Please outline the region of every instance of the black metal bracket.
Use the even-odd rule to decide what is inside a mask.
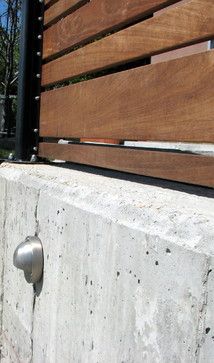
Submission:
[[[20,44],[20,56],[19,71],[18,94],[17,116],[16,129],[16,136],[15,159],[16,162],[25,162],[29,161],[33,162],[37,162],[37,156],[39,137],[39,123],[40,105],[41,83],[42,52],[43,34],[44,0],[23,0],[21,12],[22,19],[21,23]]]

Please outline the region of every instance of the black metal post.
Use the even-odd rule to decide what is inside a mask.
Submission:
[[[42,0],[22,0],[22,7],[21,11],[22,15],[20,42],[20,55],[19,72],[18,95],[17,121],[16,126],[16,142],[15,159],[18,161],[35,161],[37,152],[38,140],[39,116],[40,101],[41,73],[42,37],[43,39],[43,19],[44,5]]]

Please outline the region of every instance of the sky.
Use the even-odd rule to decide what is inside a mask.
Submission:
[[[4,14],[5,8],[5,1],[4,0],[0,0],[0,16],[1,16],[3,12]],[[4,25],[5,19],[3,19],[2,21],[3,27]]]
[[[4,0],[0,0],[0,13],[4,10],[5,6],[5,4]]]

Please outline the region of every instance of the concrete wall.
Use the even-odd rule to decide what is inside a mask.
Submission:
[[[164,183],[158,186],[146,184],[149,180],[141,178],[127,180],[114,177],[107,171],[104,176],[91,173],[91,169],[69,169],[43,165],[29,166],[3,164],[0,168],[0,235],[1,283],[0,287],[1,301],[1,362],[68,363],[72,362],[83,363],[169,363],[214,362],[214,316],[213,312],[214,288],[214,230],[213,221],[214,213],[212,191],[207,197],[204,189],[185,187],[181,191],[168,189]],[[12,266],[12,256],[15,248],[26,236],[37,234],[43,242],[45,262],[43,282],[34,289],[24,281],[23,273]]]

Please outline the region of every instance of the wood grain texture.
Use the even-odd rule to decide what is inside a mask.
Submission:
[[[170,59],[174,59],[193,54],[202,53],[200,52],[206,51],[210,49],[209,42],[210,41],[204,41],[206,42],[202,42],[182,48],[172,50],[159,54],[152,56],[151,61],[152,64],[170,60]],[[162,13],[166,9],[162,9],[153,14],[154,17]],[[190,0],[181,0],[183,1],[179,4],[186,3]],[[171,8],[177,5],[175,4],[174,4],[170,6]]]
[[[60,17],[65,16],[72,11],[73,11],[78,8],[87,3],[90,0],[58,0],[54,5],[50,7],[45,11],[44,18],[44,25],[46,26],[52,24],[52,23],[57,21]]]
[[[157,16],[137,24],[108,37],[79,49],[69,54],[50,62],[43,66],[42,81],[43,86],[84,74],[97,71],[130,61],[160,53],[178,47],[195,43],[206,39],[210,39],[214,37],[214,0],[192,0],[188,2],[167,10]]]
[[[40,136],[48,137],[106,138],[128,140],[188,141],[193,142],[214,142],[214,51],[209,51],[204,53],[162,63],[150,65],[84,82],[43,93],[41,97]]]
[[[48,29],[44,32],[43,53],[44,59],[61,53],[71,48],[72,47],[88,41],[103,33],[113,30],[136,19],[142,18],[143,16],[147,15],[160,8],[176,2],[177,0],[116,0],[93,0],[75,12],[71,14]]]
[[[141,150],[137,148],[133,149],[121,147],[115,147],[88,145],[81,145],[75,144],[63,145],[47,143],[40,143],[39,148],[39,156],[54,159],[58,159],[83,164],[132,173],[142,175],[159,178],[212,187],[214,187],[214,157],[168,152],[164,152]]]

